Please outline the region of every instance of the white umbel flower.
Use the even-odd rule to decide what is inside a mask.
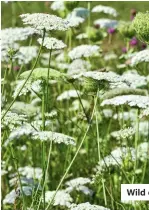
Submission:
[[[52,37],[53,38],[45,37],[43,45],[45,47],[48,49],[53,50],[57,50],[65,48],[66,46],[62,41]],[[39,43],[40,44],[42,44],[42,38],[40,38],[37,40]]]
[[[97,13],[103,12],[103,13],[111,15],[115,17],[118,15],[117,11],[113,8],[108,6],[98,5],[94,7],[93,6],[92,12],[99,12]]]
[[[131,127],[130,128],[120,129],[122,130],[112,132],[111,135],[113,137],[117,139],[117,140],[130,139],[134,136],[135,132],[135,129]]]
[[[93,205],[88,202],[85,203],[83,203],[76,205],[78,204],[73,204],[70,206],[70,210],[111,210],[102,206],[94,205]]]
[[[34,132],[32,136],[33,141],[34,140],[49,141],[53,141],[55,143],[59,143],[57,144],[63,143],[67,145],[75,145],[75,141],[74,138],[71,137],[63,134],[62,133],[58,133],[49,131],[42,131],[38,132]]]
[[[56,206],[64,206],[69,207],[73,201],[73,200],[70,195],[66,192],[64,191],[66,190],[58,190],[58,191],[55,196],[54,198],[54,202],[53,205]],[[46,191],[45,194],[45,200],[47,203],[50,202],[53,197],[55,193],[55,191]]]
[[[146,161],[144,160],[149,159],[149,143],[148,142],[144,142],[140,144],[139,143],[137,150],[137,154],[138,158],[142,161]]]
[[[28,166],[24,166],[26,167],[19,167],[18,170],[21,175],[24,176],[29,179],[32,178],[37,179],[41,179],[42,177],[42,169],[40,168],[35,168]]]
[[[98,19],[94,21],[94,25],[99,26],[101,28],[116,28],[118,24],[118,21],[116,20],[107,19],[101,18],[103,19]]]
[[[31,62],[32,60],[32,59],[36,58],[37,54],[38,47],[36,46],[22,46],[18,49],[20,50],[16,53],[15,58],[16,59],[18,60],[18,64],[22,65],[23,64],[27,64]]]
[[[19,16],[21,17],[24,24],[26,25],[30,25],[38,30],[42,30],[45,29],[46,31],[57,30],[64,31],[68,29],[69,28],[68,23],[68,21],[64,20],[61,18],[54,15],[52,15],[41,13],[35,13],[31,14],[23,14]]]
[[[70,100],[68,99],[74,98],[78,98],[78,94],[81,95],[83,94],[81,92],[77,90],[78,91],[74,90],[67,90],[69,91],[64,91],[64,92],[56,98],[58,99],[56,100],[61,101],[65,99]]]
[[[149,117],[149,107],[145,108],[147,109],[142,110],[142,113],[140,114],[140,118],[147,117]]]
[[[66,19],[69,23],[69,26],[72,27],[77,27],[78,26],[85,21],[85,19],[81,17],[76,16],[74,13],[70,13],[69,15],[68,13],[68,17],[67,15]]]
[[[139,52],[136,53],[131,59],[131,66],[135,66],[140,63],[145,62],[149,62],[149,49],[144,49],[146,50],[143,50]]]
[[[85,72],[91,69],[91,64],[87,61],[80,59],[75,59],[77,60],[73,60],[71,64],[69,65],[67,73],[70,75],[78,74],[82,72]]]
[[[72,60],[75,59],[85,57],[90,57],[98,53],[98,52],[100,48],[99,46],[95,45],[82,45],[78,46],[72,49],[68,54],[68,55]]]
[[[79,177],[77,178],[76,178],[66,182],[66,185],[70,187],[78,187],[80,185],[84,185],[90,183],[91,181],[89,178]]]
[[[128,105],[132,107],[136,107],[135,106],[139,108],[143,108],[143,109],[148,107],[149,105],[149,98],[148,96],[136,95],[123,95],[121,96],[117,96],[113,98],[104,100],[101,104],[101,106],[110,105],[118,106],[121,105]]]
[[[65,7],[64,5],[64,1],[62,0],[60,1],[59,0],[52,2],[51,7],[51,9],[54,11],[58,11],[56,10],[60,11],[64,11]]]

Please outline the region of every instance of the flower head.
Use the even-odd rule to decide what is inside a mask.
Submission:
[[[43,44],[43,46],[47,48],[48,49],[53,50],[57,50],[65,48],[66,46],[62,41],[55,38],[53,38],[45,37]],[[39,43],[40,44],[42,44],[42,38],[40,38],[37,40]]]
[[[118,15],[117,11],[113,8],[108,6],[98,5],[96,6],[92,9],[92,12],[103,12],[103,13],[111,15],[115,17]]]
[[[19,16],[21,17],[24,24],[26,25],[30,25],[35,28],[39,30],[41,30],[45,29],[46,31],[57,30],[64,31],[68,29],[69,28],[68,23],[68,21],[64,20],[61,18],[54,15],[52,15],[41,13],[35,13],[31,14],[23,14]]]

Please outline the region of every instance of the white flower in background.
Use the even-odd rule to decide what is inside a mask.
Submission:
[[[82,109],[80,102],[77,98],[75,101],[73,101],[71,110],[79,110],[81,108]],[[86,109],[89,109],[90,105],[88,101],[83,99],[82,100],[83,107]]]
[[[16,199],[19,197],[20,197],[21,193],[21,189],[19,188],[15,189],[17,190],[12,190],[11,192],[6,195],[3,201],[3,204],[14,204]],[[26,186],[22,186],[22,189],[25,196],[31,196],[32,194],[32,187]]]
[[[103,12],[103,13],[111,15],[115,17],[118,15],[117,11],[113,8],[108,6],[98,5],[94,7],[93,6],[92,12],[99,12],[97,13]]]
[[[102,111],[104,115],[104,117],[109,118],[111,118],[113,115],[113,111],[110,109],[103,109]]]
[[[78,98],[78,94],[81,95],[83,94],[81,92],[77,90],[78,91],[74,90],[67,90],[69,91],[64,91],[62,94],[57,97],[57,100],[60,101],[67,99],[68,100],[72,98]]]
[[[75,190],[77,191],[81,191],[82,192],[86,195],[88,195],[92,196],[93,193],[94,192],[87,187],[83,185],[88,184],[92,181],[88,178],[79,177],[77,178],[76,178],[66,182],[65,184],[68,186],[65,190],[66,192],[70,193]]]
[[[62,0],[60,1],[59,0],[52,2],[51,7],[51,9],[54,11],[58,11],[56,10],[60,11],[64,11],[65,10],[64,1]]]
[[[136,88],[140,87],[145,86],[147,85],[147,81],[145,76],[142,76],[138,74],[136,70],[130,70],[132,71],[128,71],[124,72],[122,76],[123,80],[128,81],[131,88]]]
[[[67,73],[70,75],[78,74],[82,72],[85,72],[91,69],[91,64],[87,61],[80,59],[75,59],[77,60],[73,60],[71,64],[70,62],[70,65],[69,65]]]
[[[123,129],[122,129],[118,131],[115,131],[111,133],[111,136],[117,139],[117,140],[130,139],[134,136],[135,132],[135,129],[131,127]]]
[[[15,126],[23,125],[22,124],[27,121],[26,117],[28,116],[22,114],[18,114],[14,112],[8,111],[5,117],[2,121],[1,124],[2,122],[2,128],[5,127],[9,127],[10,130],[12,130],[16,127]],[[4,112],[5,111],[2,111],[2,116]]]
[[[24,166],[26,167],[19,167],[18,170],[21,175],[26,177],[28,179],[32,178],[37,179],[41,179],[42,177],[42,169],[40,168],[35,168],[28,166]]]
[[[85,33],[82,33],[78,35],[77,34],[76,39],[82,40],[83,39],[87,39],[88,37],[89,36]]]
[[[13,141],[14,140],[18,140],[18,141],[22,139],[23,136],[30,137],[31,137],[31,134],[35,131],[33,127],[32,128],[30,124],[26,124],[13,130],[10,134],[8,138],[5,142],[4,146],[7,146],[9,142]]]
[[[72,12],[74,16],[80,17],[86,19],[89,15],[90,11],[86,8],[80,7],[76,7],[78,8],[75,8]]]
[[[93,183],[94,181],[98,175],[99,174],[106,169],[106,167],[121,165],[124,163],[122,162],[126,160],[126,158],[129,158],[130,161],[135,161],[136,157],[136,152],[134,148],[130,147],[131,148],[122,147],[118,147],[118,148],[114,150],[110,153],[111,154],[105,157],[101,160],[100,161],[97,166],[97,168],[96,166],[97,172],[93,179]]]
[[[116,28],[118,25],[118,21],[116,20],[107,19],[101,18],[103,19],[98,19],[94,21],[94,25],[96,25],[100,27],[101,28]]]
[[[25,95],[29,92],[33,93],[34,91],[38,93],[41,91],[42,87],[42,82],[41,80],[37,80],[33,82],[30,80],[26,83],[26,84],[24,88],[23,88],[19,94],[19,96],[24,95]],[[15,90],[13,94],[14,99],[15,98],[20,90],[22,86],[22,84],[26,81],[24,80],[17,80]]]
[[[82,23],[86,20],[84,18],[76,16],[73,12],[69,14],[68,14],[66,18],[66,19],[69,23],[69,27],[75,27],[80,26],[78,25]]]
[[[65,53],[63,51],[59,53],[55,59],[55,60],[59,62],[63,62],[65,59]]]
[[[30,27],[20,28],[22,27],[18,28],[20,27],[16,28],[8,28],[1,30],[1,34],[2,46],[6,46],[4,45],[10,46],[16,42],[18,41],[22,41],[25,40],[30,36],[36,33],[35,29]]]
[[[135,66],[140,63],[145,62],[149,62],[149,49],[145,49],[145,50],[140,51],[135,54],[131,59],[131,66]]]
[[[6,61],[6,62],[10,61],[9,50],[12,49],[15,51],[18,51],[19,49],[19,44],[17,43],[9,43],[9,45],[6,44],[5,46],[2,42],[1,51],[1,61]],[[14,62],[14,57],[13,60]]]
[[[27,64],[31,62],[32,60],[32,59],[36,58],[37,54],[38,47],[36,46],[22,46],[18,49],[20,50],[16,53],[15,58],[16,59],[18,60],[18,64]]]
[[[71,137],[63,134],[62,133],[58,133],[50,131],[41,131],[37,132],[34,132],[32,135],[32,139],[34,140],[49,141],[53,141],[55,143],[59,143],[57,144],[63,143],[67,145],[75,145],[75,141],[74,138]]]
[[[137,148],[137,154],[138,158],[142,161],[146,161],[144,160],[149,159],[149,143],[148,142],[144,142],[140,144],[139,144]]]
[[[117,120],[120,119],[121,120],[122,119],[126,121],[128,120],[132,121],[136,121],[136,110],[134,109],[132,109],[128,112],[122,112],[124,113],[120,112],[118,114],[114,114],[113,119]]]
[[[95,45],[82,45],[78,46],[72,49],[68,54],[68,55],[72,60],[75,59],[85,57],[90,57],[98,53],[98,52],[100,48],[99,46]]]
[[[134,107],[143,108],[143,109],[148,107],[149,105],[149,98],[148,96],[136,95],[123,95],[121,96],[117,96],[113,98],[104,100],[101,104],[101,106],[110,105],[118,106],[121,105],[128,105],[132,107]]]
[[[118,58],[118,57],[115,53],[111,52],[112,53],[108,53],[104,55],[104,59],[105,61],[114,60]]]
[[[24,24],[26,25],[30,25],[38,30],[42,30],[45,29],[46,31],[57,30],[64,31],[68,29],[69,28],[68,23],[68,21],[64,20],[61,18],[54,15],[52,15],[41,13],[35,13],[31,14],[27,13],[29,14],[23,14],[19,16],[21,17]]]
[[[78,204],[73,204],[70,206],[70,210],[111,210],[102,206],[94,205],[93,205],[88,202],[84,203]]]
[[[145,120],[147,121],[143,121],[139,122],[139,132],[143,137],[144,135],[144,139],[145,137],[148,138],[149,134],[149,121]]]
[[[69,194],[70,193],[65,192],[65,190],[58,190],[54,198],[53,206],[58,206],[56,205],[60,206],[64,206],[69,207],[73,201],[73,200]],[[50,202],[53,197],[55,193],[55,191],[46,191],[45,194],[45,200],[47,203]]]
[[[91,183],[91,180],[89,178],[79,177],[77,178],[76,178],[66,182],[65,184],[70,187],[74,187],[72,188],[78,187],[78,186],[87,184]]]
[[[47,49],[54,50],[62,49],[66,47],[66,43],[65,45],[62,41],[55,38],[50,37],[52,38],[46,37],[45,37],[44,41],[43,46],[47,48]],[[42,38],[40,38],[37,40],[39,43],[40,44],[42,44]]]
[[[145,108],[147,109],[142,110],[141,115],[140,113],[140,118],[147,117],[149,117],[149,107]]]

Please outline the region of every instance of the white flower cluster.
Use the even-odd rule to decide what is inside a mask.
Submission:
[[[78,8],[75,8],[72,12],[74,16],[81,17],[81,18],[85,19],[89,16],[90,12],[87,8],[80,7],[76,7]]]
[[[148,107],[149,105],[149,98],[148,96],[136,95],[123,95],[121,96],[117,96],[113,98],[104,100],[101,104],[101,106],[110,105],[118,106],[121,105],[128,105],[132,107],[134,107],[143,108],[143,109]]]
[[[16,59],[18,60],[18,64],[22,65],[23,64],[27,64],[31,62],[32,60],[32,59],[36,58],[37,54],[38,47],[36,46],[22,46],[18,49],[20,50],[16,53],[15,58]]]
[[[66,19],[69,23],[70,28],[71,27],[75,27],[80,26],[78,25],[82,23],[86,20],[84,18],[76,16],[76,14],[72,12],[73,13],[68,14],[66,18]]]
[[[120,120],[123,119],[125,121],[130,120],[131,121],[135,121],[136,119],[136,110],[134,109],[132,109],[128,112],[122,112],[124,113],[120,112],[118,114],[114,114],[113,119],[117,119],[115,120],[120,119]]]
[[[76,178],[66,182],[67,187],[68,186],[65,191],[70,193],[71,192],[74,190],[80,191],[84,193],[86,195],[92,195],[93,193],[94,192],[87,187],[83,185],[90,183],[92,181],[88,178],[79,177],[77,178]]]
[[[81,102],[77,99],[75,100],[74,100],[72,104],[72,108],[69,109],[71,110],[79,110],[81,106],[80,103]],[[89,109],[90,105],[88,101],[83,99],[81,99],[82,101],[83,106],[85,109]]]
[[[75,141],[74,138],[71,137],[63,134],[62,133],[58,133],[49,131],[41,131],[37,132],[34,132],[32,135],[32,139],[34,140],[49,141],[53,141],[55,143],[59,143],[57,144],[63,143],[67,145],[75,145]]]
[[[142,110],[142,113],[140,114],[140,118],[147,117],[149,117],[149,107],[145,108],[147,109]]]
[[[103,13],[111,15],[115,17],[118,15],[117,11],[113,8],[108,6],[98,5],[94,7],[93,6],[92,12],[103,12]]]
[[[76,205],[78,204],[73,204],[70,206],[70,210],[111,210],[102,206],[94,205],[93,205],[88,202],[85,203],[83,203]]]
[[[21,193],[21,192],[20,188],[16,188],[18,189],[13,190],[5,196],[4,201],[3,199],[3,204],[14,204],[16,199],[19,197],[20,197]],[[25,196],[31,196],[32,194],[32,189],[33,191],[32,187],[28,186],[23,186],[22,189]]]
[[[60,1],[56,1],[52,2],[51,7],[51,9],[54,11],[58,11],[56,10],[60,11],[64,11],[65,7],[64,5],[64,1],[62,0]]]
[[[146,161],[144,160],[149,159],[149,143],[148,142],[144,142],[140,144],[139,143],[137,150],[137,154],[138,158],[142,161]]]
[[[128,71],[124,72],[122,76],[123,80],[129,82],[131,88],[136,88],[140,87],[145,86],[147,85],[147,81],[145,76],[142,76],[138,74],[136,70],[130,70],[132,71]]]
[[[102,19],[98,19],[94,21],[94,25],[99,26],[101,28],[116,28],[118,25],[118,21],[116,20],[107,19],[101,18]]]
[[[54,198],[54,202],[53,205],[55,206],[59,205],[60,206],[64,206],[69,207],[73,201],[73,200],[69,194],[70,193],[68,193],[64,190],[58,190],[58,191],[55,196]],[[45,200],[47,203],[50,202],[53,197],[55,193],[55,191],[46,191],[45,194]]]
[[[149,121],[147,120],[144,121],[140,121],[139,126],[139,132],[144,138],[145,141],[145,136],[148,141],[149,131]]]
[[[51,38],[47,37],[45,37],[43,44],[43,46],[47,48],[48,49],[53,50],[57,50],[65,48],[66,46],[62,41],[52,37]],[[40,44],[42,44],[42,38],[40,38],[37,40],[39,43]]]
[[[117,59],[118,56],[114,53],[112,52],[110,53],[108,53],[104,55],[104,60],[107,61]]]
[[[23,125],[21,124],[25,122],[27,121],[26,116],[26,115],[21,114],[20,116],[19,114],[9,111],[8,111],[4,119],[1,123],[2,123],[2,127],[9,127],[10,130],[13,130],[15,126]],[[3,110],[2,114],[3,116],[3,112],[4,112]]]
[[[68,100],[72,98],[78,98],[78,94],[81,95],[83,94],[81,92],[77,90],[78,91],[74,90],[67,90],[69,91],[64,91],[62,94],[57,97],[57,100],[60,101],[67,99]]]
[[[42,87],[42,82],[41,80],[37,80],[33,82],[30,80],[29,80],[26,84],[24,88],[23,88],[19,94],[19,96],[24,95],[25,95],[29,92],[33,93],[33,91],[34,91],[38,93],[41,91]],[[18,93],[20,90],[22,86],[22,84],[26,81],[24,80],[17,80],[17,82],[14,93],[13,94],[14,99],[18,94]]]
[[[78,35],[77,34],[76,39],[82,40],[83,39],[87,39],[88,37],[89,36],[85,33],[82,33]]]
[[[85,72],[91,69],[91,64],[87,61],[80,59],[75,59],[77,60],[73,60],[71,64],[69,65],[67,73],[70,75],[78,74],[84,72]]]
[[[145,50],[140,51],[135,54],[131,59],[131,66],[135,66],[140,63],[145,62],[149,62],[149,49],[145,49]]]
[[[90,57],[96,54],[98,54],[98,52],[100,48],[99,46],[95,45],[81,45],[79,46],[78,46],[72,49],[68,54],[68,55],[72,60],[75,59],[83,57]]]
[[[135,161],[136,157],[136,152],[134,148],[132,148],[120,147],[116,149],[111,152],[110,155],[109,155],[105,157],[101,160],[100,161],[97,166],[97,173],[93,179],[93,182],[95,178],[102,170],[103,172],[106,167],[121,165],[122,165],[124,160],[127,158],[129,158],[129,160],[134,161]]]
[[[130,139],[134,136],[135,132],[135,129],[131,127],[123,129],[122,129],[118,131],[115,131],[111,133],[111,136],[117,139],[117,140]]]
[[[52,15],[41,13],[34,13],[32,14],[24,14],[20,15],[24,24],[26,25],[30,25],[36,29],[38,30],[42,30],[45,29],[46,31],[57,30],[64,31],[68,29],[70,27],[68,26],[69,22],[65,20],[64,20],[61,18],[54,15]]]
[[[24,176],[28,179],[32,178],[37,179],[41,179],[42,177],[42,169],[40,168],[35,168],[28,166],[24,166],[26,167],[22,167],[18,168],[19,173],[23,176]]]

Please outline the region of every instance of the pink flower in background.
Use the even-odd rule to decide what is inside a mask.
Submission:
[[[108,28],[108,30],[107,30],[109,34],[111,34],[115,33],[116,29],[115,31],[115,28]]]
[[[136,46],[138,43],[138,41],[135,37],[131,39],[129,43],[130,43],[130,46]]]
[[[20,68],[20,66],[14,66],[13,70],[18,71]]]
[[[127,53],[127,51],[126,47],[123,47],[122,50],[123,53]]]

